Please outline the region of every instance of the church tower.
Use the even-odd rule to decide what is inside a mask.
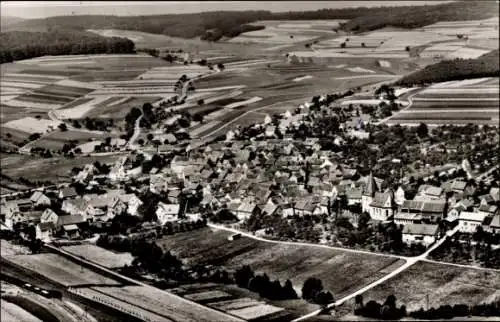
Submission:
[[[362,195],[362,211],[365,212],[370,213],[370,205],[372,202],[374,197],[377,190],[377,185],[374,179],[373,174],[371,171],[364,191]]]

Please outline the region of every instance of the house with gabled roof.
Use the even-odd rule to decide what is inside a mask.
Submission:
[[[259,210],[255,203],[252,201],[243,201],[239,206],[235,212],[234,214],[237,216],[240,221],[248,219],[254,213]]]
[[[76,198],[77,196],[76,190],[72,187],[65,187],[61,189],[60,190],[58,196],[59,199],[65,199]]]
[[[478,212],[474,212],[462,211],[460,214],[458,219],[459,223],[459,230],[460,232],[469,233],[474,233],[479,226],[482,226],[482,224],[486,216],[486,214]]]
[[[380,192],[376,192],[372,201],[369,206],[369,211],[370,217],[374,220],[385,221],[392,218],[396,209],[396,205],[394,201],[394,195],[392,191],[382,193]]]
[[[497,214],[493,216],[491,222],[490,220],[489,227],[485,230],[487,231],[494,234],[500,234],[500,214]]]
[[[51,202],[50,197],[49,199],[46,195],[39,191],[35,191],[31,197],[30,198],[31,201],[33,206],[50,206]]]
[[[94,207],[88,203],[88,201],[83,198],[74,199],[64,200],[61,207],[61,210],[71,215],[80,215],[86,220],[92,219],[96,213]]]
[[[41,223],[45,223],[52,222],[55,226],[58,220],[59,216],[59,215],[55,213],[52,209],[48,208],[46,209],[45,209],[41,216],[40,221]]]
[[[404,243],[409,244],[421,244],[425,246],[428,246],[432,244],[437,240],[438,236],[438,225],[432,224],[409,224],[404,226],[402,233],[402,239]]]
[[[157,206],[156,214],[158,223],[162,225],[164,225],[168,222],[173,222],[177,220],[178,220],[178,216],[180,208],[180,204],[166,204],[162,202],[159,202]]]
[[[42,242],[47,243],[51,242],[52,240],[52,234],[56,231],[56,227],[54,223],[49,221],[50,222],[42,222],[37,224],[35,228],[35,232],[36,238],[41,240]]]

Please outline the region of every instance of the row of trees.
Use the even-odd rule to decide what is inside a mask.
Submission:
[[[0,33],[0,63],[5,63],[47,55],[65,55],[88,54],[134,53],[135,44],[130,40],[125,38],[108,38],[87,32],[71,30],[62,30],[56,29],[49,32],[38,32],[16,31]]]
[[[362,294],[355,297],[355,307],[354,314],[357,315],[369,318],[387,320],[398,320],[407,315],[405,304],[397,308],[396,302],[396,298],[393,294],[388,296],[383,304],[377,302],[372,300],[368,302],[364,306]]]
[[[451,319],[455,317],[465,317],[469,316],[480,317],[500,317],[500,302],[496,301],[491,303],[469,306],[465,304],[447,305],[442,305],[436,309],[432,307],[428,310],[423,310],[422,307],[419,311],[410,312],[409,316],[416,319],[428,320],[441,319]]]
[[[283,286],[281,284],[279,280],[271,281],[267,274],[256,275],[252,269],[247,264],[234,272],[234,279],[236,284],[240,287],[246,288],[254,292],[259,293],[260,296],[272,300],[277,300],[296,299],[298,298],[290,280],[287,280]]]

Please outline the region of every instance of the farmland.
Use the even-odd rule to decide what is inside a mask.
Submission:
[[[138,308],[146,311],[153,312],[157,315],[163,317],[161,320],[174,321],[231,321],[238,320],[214,311],[210,311],[201,307],[193,305],[186,306],[182,299],[173,295],[154,288],[147,288],[143,286],[127,286],[125,287],[92,287],[91,290],[92,291],[109,296],[127,306],[133,309]]]
[[[417,124],[424,122],[431,124],[465,124],[469,123],[494,125],[498,124],[499,116],[499,93],[498,86],[490,85],[498,82],[498,78],[483,78],[464,81],[454,81],[443,83],[438,83],[427,88],[419,92],[412,98],[413,102],[410,108],[402,111],[387,121],[388,124]]]
[[[46,254],[26,255],[21,255],[9,256],[6,259],[24,268],[35,272],[59,284],[66,286],[75,286],[85,284],[112,285],[120,285],[120,283],[116,281],[98,274],[88,269],[84,268],[65,258],[55,254],[45,253]]]
[[[75,255],[80,256],[88,260],[96,263],[102,266],[109,268],[115,268],[122,267],[126,265],[131,265],[133,258],[129,253],[115,253],[94,245],[90,245],[84,244],[85,245],[66,246],[62,248],[64,250]]]
[[[1,308],[1,321],[22,322],[37,322],[42,321],[29,313],[29,312],[14,304],[6,301],[2,299]]]
[[[394,294],[400,304],[406,305],[408,311],[415,310],[426,307],[426,295],[429,295],[429,305],[436,308],[442,305],[466,304],[471,305],[478,304],[484,302],[488,303],[500,300],[500,274],[497,272],[468,269],[426,262],[419,262],[402,273],[382,284],[377,286],[363,295],[366,302],[372,299],[382,303],[388,295]],[[346,311],[351,311],[355,301],[350,301],[343,305],[349,307]]]
[[[387,272],[402,264],[396,260],[388,257],[363,255],[329,249],[292,245],[283,245],[257,241],[245,237],[231,242],[226,241],[229,233],[222,231],[213,231],[207,228],[202,230],[168,236],[156,242],[161,246],[192,264],[209,264],[225,266],[230,269],[235,269],[247,264],[259,272],[265,272],[272,279],[278,278],[282,281],[290,279],[298,292],[302,284],[308,277],[315,276],[321,279],[325,288],[330,290],[336,298],[345,295],[378,278]],[[347,280],[345,276],[351,276]]]

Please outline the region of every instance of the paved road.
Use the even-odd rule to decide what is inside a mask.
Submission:
[[[65,187],[69,186],[70,183],[62,183],[60,184],[47,186],[43,186],[38,188],[29,189],[12,193],[9,193],[0,195],[0,197],[6,197],[15,196],[26,193],[27,192],[44,191],[45,189],[52,188],[58,188]]]
[[[135,145],[135,142],[140,134],[141,130],[140,126],[140,122],[143,116],[143,114],[140,116],[139,116],[135,122],[134,128],[134,132],[133,134],[125,146],[131,149],[135,149],[139,148]]]
[[[399,113],[403,112],[407,110],[412,106],[413,102],[412,98],[419,92],[414,92],[407,97],[407,99],[409,103],[407,106],[397,112],[373,124],[377,125],[384,124],[385,122],[393,117]]]

